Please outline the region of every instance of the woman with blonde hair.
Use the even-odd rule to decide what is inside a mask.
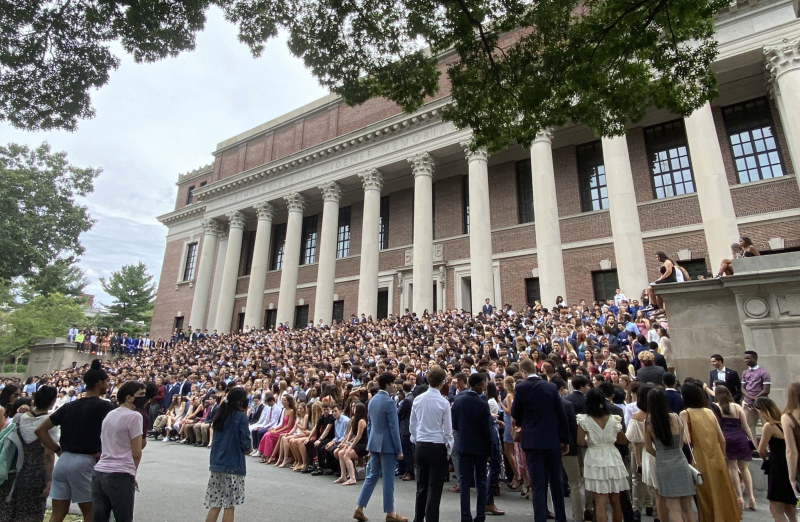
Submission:
[[[519,487],[521,480],[519,470],[515,464],[514,453],[514,434],[512,425],[511,410],[514,398],[514,393],[515,381],[514,377],[508,376],[503,381],[503,387],[507,393],[506,398],[500,403],[503,413],[503,421],[505,425],[505,429],[503,435],[503,447],[504,453],[510,464],[513,477],[508,489],[515,490]]]
[[[780,411],[772,400],[766,397],[758,397],[754,403],[754,407],[758,412],[762,422],[762,432],[758,450],[759,456],[763,459],[767,459],[767,448],[769,448],[768,469],[768,486],[767,497],[772,515],[775,522],[796,522],[796,490],[791,481],[791,477],[786,457],[787,453]]]
[[[276,464],[277,467],[282,468],[290,464],[295,464],[299,461],[291,450],[291,442],[298,437],[302,437],[305,432],[308,428],[308,409],[306,403],[299,403],[297,406],[297,419],[294,430],[283,437],[280,441],[280,449],[278,461]]]
[[[323,410],[323,406],[321,402],[317,401],[310,405],[310,419],[306,426],[302,429],[302,433],[294,437],[290,442],[290,450],[297,464],[293,467],[293,471],[300,472],[308,467],[307,458],[307,452],[305,449],[305,445],[308,441],[312,433],[313,427],[316,426],[318,419],[322,416]]]
[[[798,492],[797,474],[798,472],[798,459],[800,455],[798,448],[800,445],[800,415],[800,383],[795,382],[790,384],[787,394],[787,404],[781,417],[781,423],[783,427],[783,433],[786,443],[786,459],[788,467],[789,479],[794,492]]]
[[[744,510],[744,500],[740,483],[740,476],[749,499],[749,509],[754,512],[756,506],[751,475],[749,471],[748,462],[752,460],[751,446],[753,438],[743,409],[739,404],[735,403],[732,395],[728,388],[723,385],[717,385],[715,392],[715,399],[720,411],[717,413],[720,426],[726,442],[726,449],[725,454],[727,461],[728,469],[741,510]]]

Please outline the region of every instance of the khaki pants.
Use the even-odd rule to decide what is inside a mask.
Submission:
[[[637,467],[634,456],[631,454],[630,465],[631,491],[632,495],[632,504],[634,511],[644,512],[645,508],[654,506],[651,488],[643,482],[641,474],[637,473]],[[633,454],[633,445],[631,445],[631,451]]]
[[[593,503],[590,495],[586,494],[584,487],[582,461],[584,460],[579,456],[562,456],[562,466],[567,476],[570,487],[570,498],[572,506],[573,519],[578,522],[583,521],[583,515],[585,510],[592,511],[593,507]]]
[[[756,432],[756,428],[759,420],[759,416],[758,411],[751,406],[745,405],[744,409],[746,420],[751,432],[756,447],[758,447],[758,438]]]
[[[202,442],[203,446],[208,445],[208,437],[210,424],[206,423],[196,423],[191,427],[194,433],[194,437],[196,441]]]
[[[152,428],[160,433],[164,428],[166,424],[167,420],[167,416],[164,414],[157,416]]]

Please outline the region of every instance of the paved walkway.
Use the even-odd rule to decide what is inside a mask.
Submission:
[[[362,482],[355,486],[346,487],[332,484],[334,476],[315,477],[260,464],[255,459],[247,457],[248,473],[246,481],[246,503],[236,509],[236,520],[241,521],[349,521],[352,515]],[[136,520],[158,522],[203,521],[206,515],[203,503],[209,473],[208,466],[209,449],[159,442],[148,442],[143,455],[138,478],[140,491],[137,495],[135,508]],[[504,493],[495,500],[499,508],[506,511],[506,517],[490,517],[502,522],[532,520],[532,501],[520,499],[518,493],[507,492],[503,485]],[[413,521],[415,483],[396,480],[395,488],[396,510]],[[460,520],[459,495],[444,491],[441,507],[441,522],[456,522]],[[381,488],[379,484],[365,513],[372,521],[383,521]],[[758,497],[758,511],[745,513],[744,521],[761,522],[771,519],[766,500],[762,492]],[[652,522],[651,518],[643,517],[644,522]],[[571,513],[568,503],[567,514]],[[445,486],[454,485],[452,481]]]

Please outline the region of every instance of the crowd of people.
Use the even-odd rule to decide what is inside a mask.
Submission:
[[[95,361],[91,367],[74,366],[20,383],[6,380],[0,392],[0,424],[17,427],[26,458],[15,478],[0,485],[0,496],[9,498],[0,520],[43,520],[45,496],[53,498],[52,522],[61,522],[71,502],[77,502],[87,520],[132,520],[136,469],[148,440],[210,448],[210,477],[205,498],[210,520],[232,520],[235,507],[243,502],[246,465],[269,465],[312,477],[328,476],[332,486],[361,486],[352,518],[362,521],[378,480],[383,475],[383,511],[388,522],[409,520],[398,512],[413,509],[416,522],[438,522],[440,498],[446,491],[461,495],[461,521],[504,515],[499,503],[514,496],[532,500],[535,521],[567,520],[565,497],[570,497],[573,521],[638,521],[646,517],[667,521],[733,522],[756,503],[747,463],[757,454],[767,458],[770,509],[776,521],[795,521],[800,407],[800,384],[792,384],[784,413],[769,398],[771,379],[753,351],[744,355],[748,368],[739,376],[718,353],[711,355],[709,380],[678,379],[673,368],[667,316],[618,292],[606,303],[527,307],[517,312],[507,305],[476,314],[455,310],[417,316],[409,313],[377,321],[355,318],[337,325],[230,332],[175,331],[170,339],[119,351],[119,357]],[[417,482],[416,504],[401,510],[394,505],[394,479]],[[477,506],[471,506],[470,489],[477,491]]]

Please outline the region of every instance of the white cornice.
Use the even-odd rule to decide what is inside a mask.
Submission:
[[[183,174],[180,174],[176,185],[180,185],[191,180],[213,173],[213,163],[212,163]]]
[[[440,120],[442,108],[450,103],[451,98],[447,97],[430,104],[415,114],[403,114],[384,120],[311,148],[303,150],[284,158],[255,167],[208,185],[193,193],[198,200],[207,201],[217,198],[234,189],[240,189],[254,182],[270,178],[300,168],[347,153],[352,149],[362,144],[379,142],[389,137],[418,125]]]
[[[193,218],[204,213],[206,206],[201,204],[193,204],[163,215],[157,217],[156,219],[164,225],[170,226]]]

